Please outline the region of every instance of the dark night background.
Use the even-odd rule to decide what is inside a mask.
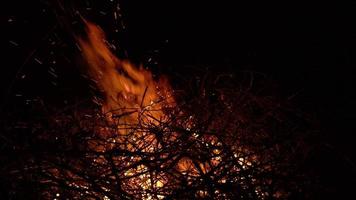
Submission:
[[[356,4],[308,3],[269,3],[258,4],[254,2],[247,3],[211,1],[211,3],[194,1],[145,1],[130,0],[121,2],[123,20],[127,28],[122,43],[130,58],[138,62],[144,62],[145,56],[155,54],[164,72],[176,71],[190,76],[188,65],[203,69],[208,68],[213,71],[249,71],[260,72],[276,83],[285,96],[296,94],[295,101],[300,108],[316,116],[320,125],[320,148],[310,162],[310,166],[321,179],[322,183],[333,189],[329,193],[321,194],[321,198],[329,197],[339,199],[353,193],[356,181],[356,157],[353,153],[356,116],[355,103],[356,28]],[[48,68],[45,62],[51,63],[50,52],[46,48],[46,35],[57,22],[50,1],[23,1],[15,0],[2,3],[1,26],[2,33],[1,86],[1,105],[6,107],[6,103],[13,100],[18,87],[15,78],[21,76],[23,72],[46,74],[46,76],[33,75],[32,81],[26,82],[26,89],[22,89],[23,93],[37,92],[41,88],[42,94],[53,90],[54,86],[50,84],[51,78],[46,77]],[[110,21],[106,21],[107,14],[98,12],[111,7],[107,0],[93,9],[91,18],[110,34]],[[57,68],[64,66],[78,73],[74,61],[58,61]],[[66,80],[65,87],[70,87],[76,76],[69,74],[63,74]],[[62,46],[74,46],[70,39],[61,39]],[[59,27],[55,28],[60,38],[66,32]],[[42,66],[35,61],[35,57],[42,62]],[[21,73],[15,75],[21,67]]]

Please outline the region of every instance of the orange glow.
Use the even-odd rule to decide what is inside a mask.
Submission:
[[[172,91],[167,80],[162,78],[157,81],[153,79],[152,74],[141,66],[137,67],[132,64],[128,61],[117,58],[110,50],[106,41],[104,32],[96,25],[84,20],[86,26],[87,38],[77,38],[85,59],[89,67],[88,72],[99,88],[104,93],[105,102],[102,107],[103,113],[107,115],[108,119],[112,120],[117,116],[120,121],[121,135],[126,133],[122,130],[138,123],[156,123],[159,121],[164,120],[165,116],[163,111],[165,107],[175,105],[172,95]],[[140,118],[142,112],[149,113]]]
[[[132,152],[137,151],[152,153],[162,148],[162,145],[155,134],[147,130],[141,131],[134,128],[137,127],[151,127],[148,125],[157,125],[168,120],[166,108],[175,107],[176,103],[173,97],[173,91],[168,83],[167,79],[154,80],[150,71],[146,70],[142,66],[137,67],[128,61],[116,57],[111,51],[108,44],[105,39],[105,33],[96,25],[84,20],[86,26],[87,38],[77,38],[84,58],[87,62],[88,68],[88,73],[102,93],[104,97],[104,102],[102,105],[102,110],[108,122],[113,122],[115,129],[111,129],[103,127],[98,131],[101,136],[112,135],[110,131],[114,130],[114,137],[111,137],[108,144],[99,140],[94,140],[89,143],[89,147],[98,152],[104,152],[110,149],[119,141],[120,147]],[[181,175],[191,177],[198,177],[208,173],[214,168],[218,167],[222,160],[222,144],[216,136],[205,134],[201,136],[197,133],[193,133],[192,140],[202,140],[198,143],[206,147],[210,147],[211,151],[206,152],[210,158],[206,160],[202,160],[196,157],[182,157],[175,164],[175,168]],[[150,190],[157,190],[164,187],[169,183],[167,175],[155,175],[149,172],[150,167],[142,164],[125,171],[124,173],[126,186],[143,191]],[[240,158],[238,154],[233,154],[243,168],[246,168],[252,165],[250,161]],[[194,116],[190,116],[188,122],[184,125],[184,129],[189,131],[193,125],[193,120]],[[179,138],[179,132],[173,132],[166,141],[173,141]],[[131,156],[130,161],[122,160],[127,167],[135,161],[139,161],[141,159]],[[164,195],[157,195],[156,199],[162,199]],[[152,196],[141,197],[144,199],[153,199]],[[201,192],[200,196],[205,196],[204,190]],[[220,181],[227,181],[224,177]],[[96,162],[105,162],[97,160]],[[127,140],[123,139],[128,136]]]
[[[125,144],[123,148],[130,151],[135,151],[139,149],[146,152],[152,152],[161,147],[154,134],[143,131],[136,131],[132,134],[133,127],[151,125],[156,125],[165,121],[167,117],[164,112],[165,108],[174,106],[175,102],[172,95],[172,90],[166,79],[153,80],[152,73],[140,66],[138,68],[128,61],[120,59],[112,53],[105,39],[104,32],[96,25],[84,20],[86,26],[87,38],[77,38],[84,57],[88,65],[88,73],[104,95],[104,102],[102,106],[102,111],[108,121],[114,123],[118,128],[114,130],[118,136],[130,134],[130,140],[134,143],[128,143],[124,141],[119,141]],[[124,174],[127,178],[128,184],[133,187],[137,187],[142,190],[148,190],[151,186],[154,188],[160,188],[164,186],[165,182],[164,178],[155,178],[152,174],[148,173],[148,168],[144,165],[140,165],[135,168],[127,170]],[[110,146],[103,144],[99,141],[93,141],[88,145],[97,152],[104,152],[110,149]],[[104,128],[98,131],[103,136],[110,134]],[[144,199],[151,199],[151,196],[141,197]],[[157,195],[157,198],[163,196]],[[118,137],[117,140],[123,139]]]

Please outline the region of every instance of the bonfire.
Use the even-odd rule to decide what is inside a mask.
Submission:
[[[285,101],[266,95],[257,94],[251,85],[247,86],[231,77],[220,75],[206,75],[199,84],[199,89],[192,93],[188,91],[189,84],[173,89],[166,77],[153,78],[152,73],[143,66],[136,66],[129,61],[118,57],[113,53],[102,29],[95,24],[83,19],[86,30],[86,36],[76,36],[86,68],[85,74],[100,92],[91,98],[93,103],[83,104],[67,111],[54,113],[45,119],[28,123],[26,130],[32,134],[33,143],[37,148],[27,155],[20,166],[21,170],[10,164],[6,169],[18,183],[29,180],[36,185],[36,197],[43,199],[146,199],[281,199],[292,198],[305,189],[298,183],[306,178],[303,173],[298,175],[296,165],[299,158],[296,153],[305,148],[301,142],[306,128],[297,124],[295,118],[301,119]],[[40,105],[35,112],[42,113]],[[15,189],[21,186],[13,185]]]

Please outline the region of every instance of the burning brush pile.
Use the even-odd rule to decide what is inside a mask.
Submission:
[[[86,21],[87,37],[77,37],[81,51],[88,67],[88,75],[103,95],[92,98],[96,106],[81,106],[38,119],[34,117],[33,121],[26,125],[25,131],[31,139],[29,144],[12,149],[20,159],[15,162],[3,155],[2,161],[10,160],[2,170],[5,186],[10,192],[4,195],[11,198],[56,199],[195,199],[279,199],[300,198],[305,188],[306,174],[300,173],[298,164],[304,158],[306,147],[302,141],[306,135],[307,129],[303,119],[285,103],[270,96],[256,93],[251,88],[240,85],[226,78],[217,76],[204,79],[195,94],[188,94],[178,88],[174,91],[165,78],[155,80],[147,69],[135,66],[128,61],[117,58],[109,49],[103,33],[99,27]],[[17,134],[14,129],[7,126],[4,131],[13,138]],[[39,108],[38,113],[43,113]]]

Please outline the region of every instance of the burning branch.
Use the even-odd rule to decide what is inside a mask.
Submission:
[[[258,96],[251,91],[252,84],[246,89],[236,84],[229,88],[226,83],[218,85],[222,76],[214,77],[211,84],[207,76],[200,88],[200,94],[185,99],[183,94],[174,93],[167,81],[163,79],[157,81],[153,79],[151,73],[141,67],[137,68],[130,63],[115,57],[106,44],[103,32],[95,25],[86,21],[88,38],[78,38],[84,56],[88,65],[88,73],[102,92],[104,99],[104,105],[98,109],[69,110],[29,124],[25,129],[27,133],[31,133],[32,145],[38,147],[25,154],[19,171],[17,167],[10,164],[5,171],[10,173],[12,177],[17,177],[18,182],[29,180],[37,185],[36,192],[43,199],[65,198],[74,199],[204,199],[286,199],[303,189],[298,183],[293,156],[299,147],[295,143],[300,137],[305,135],[305,129],[298,129],[290,118],[292,114],[282,102],[266,96]],[[6,130],[9,136],[15,130]]]

